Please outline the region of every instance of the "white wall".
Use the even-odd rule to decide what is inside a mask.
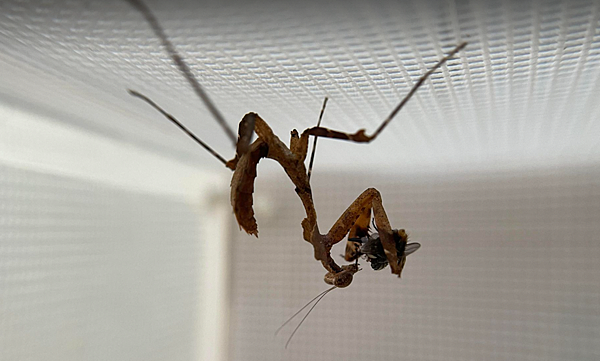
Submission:
[[[313,187],[321,231],[325,232],[349,204],[367,187],[374,186],[380,189],[392,227],[406,228],[411,240],[423,244],[420,250],[409,257],[401,279],[391,275],[388,268],[376,273],[365,262],[349,288],[331,292],[318,305],[286,349],[284,344],[301,318],[292,322],[275,337],[274,331],[309,300],[328,287],[322,280],[326,270],[314,259],[311,245],[302,240],[300,222],[305,215],[290,182],[282,175],[258,177],[257,202],[270,205],[257,208],[260,238],[256,240],[240,232],[234,240],[232,306],[232,360],[541,360],[596,360],[600,352],[600,168],[565,168],[516,172],[435,174],[420,177],[390,173],[334,174],[319,170],[313,176]],[[331,252],[342,264],[343,245]]]
[[[226,340],[223,333],[227,312],[225,234],[228,230],[226,184],[221,176],[108,138],[67,126],[47,116],[22,109],[7,103],[0,104],[0,360],[183,360],[216,359]]]

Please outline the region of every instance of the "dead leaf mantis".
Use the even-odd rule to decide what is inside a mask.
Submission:
[[[295,186],[295,190],[305,209],[306,217],[302,220],[303,238],[313,246],[315,259],[321,262],[327,272],[324,278],[326,283],[339,288],[346,287],[351,284],[354,274],[359,271],[357,260],[361,255],[366,257],[375,269],[388,263],[393,274],[400,276],[408,254],[414,252],[418,246],[407,245],[408,238],[404,229],[392,229],[383,205],[381,194],[374,188],[369,188],[359,195],[325,234],[320,232],[310,184],[310,170],[312,166],[312,156],[308,172],[305,166],[309,137],[314,136],[313,157],[317,137],[331,138],[363,143],[370,143],[379,135],[430,75],[449,59],[465,47],[466,43],[458,45],[421,77],[408,93],[374,132],[368,136],[363,128],[354,134],[322,128],[319,124],[300,133],[292,129],[289,147],[277,137],[267,123],[257,114],[252,112],[245,115],[239,124],[237,141],[233,132],[166,35],[155,17],[141,0],[128,0],[145,18],[176,65],[236,147],[235,157],[228,161],[197,137],[175,118],[141,93],[129,89],[130,94],[145,101],[165,116],[233,172],[231,183],[231,203],[239,226],[249,234],[258,236],[258,228],[253,209],[254,181],[257,175],[257,165],[262,158],[270,158],[279,163]],[[351,264],[339,266],[331,256],[331,248],[348,234],[348,241],[344,258]],[[377,232],[376,236],[370,234],[368,229],[372,211]],[[251,142],[253,132],[258,138]],[[321,114],[325,107],[326,98]]]

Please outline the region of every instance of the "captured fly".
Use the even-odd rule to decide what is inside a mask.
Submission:
[[[368,224],[368,218],[362,218],[362,224],[358,224],[352,229],[347,241],[346,251],[344,258],[348,261],[356,260],[361,256],[368,262],[370,262],[372,269],[378,271],[383,269],[388,266],[389,262],[380,238],[379,231],[373,219],[372,225],[377,232],[371,233]],[[404,229],[393,229],[392,232],[397,254],[399,269],[402,270],[406,261],[406,257],[419,249],[421,245],[418,243],[408,243],[408,236]]]
[[[348,238],[345,259],[349,261],[357,262],[343,267],[351,268],[349,271],[353,274],[359,271],[358,258],[362,256],[367,262],[370,262],[372,268],[377,271],[386,267],[389,263],[378,232],[369,233],[368,220],[360,226],[361,222],[358,220],[359,227],[354,227],[351,232],[355,235],[360,234],[365,234],[364,236]],[[406,257],[419,249],[421,245],[415,242],[411,243],[407,243],[408,237],[403,229],[393,229],[393,237],[397,251],[397,257],[401,270],[406,262]],[[285,345],[287,347],[295,334],[311,312],[316,306],[328,293],[337,288],[341,287],[334,286],[324,291],[312,299],[280,326],[275,333],[276,334],[295,317],[312,304],[309,310],[304,316],[289,337]],[[376,230],[378,228],[373,224]]]

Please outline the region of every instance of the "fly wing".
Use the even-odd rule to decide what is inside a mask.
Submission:
[[[410,243],[406,245],[404,253],[404,256],[407,256],[413,253],[418,250],[421,246],[419,243]]]
[[[372,233],[368,240],[362,244],[360,251],[368,256],[371,256],[370,258],[374,258],[373,256],[383,255],[384,259],[385,258],[384,254],[383,247],[379,238],[379,233]]]

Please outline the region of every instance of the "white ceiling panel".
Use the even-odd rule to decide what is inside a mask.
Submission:
[[[177,2],[148,1],[149,6],[208,93],[234,129],[245,112],[257,111],[286,142],[292,128],[302,129],[315,125],[324,96],[331,98],[322,121],[325,127],[353,132],[363,127],[372,132],[427,69],[462,40],[470,44],[430,78],[380,137],[368,146],[329,140],[320,141],[315,167],[390,169],[409,172],[568,166],[575,163],[595,165],[600,161],[600,4],[596,1],[467,1],[425,2],[421,1],[237,2]],[[197,165],[215,168],[222,166],[144,103],[126,94],[130,87],[146,94],[194,130],[227,158],[233,155],[233,147],[172,62],[141,14],[125,1],[4,0],[0,4],[0,101],[29,108],[65,123]]]

